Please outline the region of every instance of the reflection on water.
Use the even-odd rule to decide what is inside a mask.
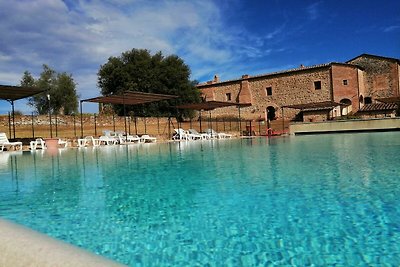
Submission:
[[[398,199],[400,188],[400,171],[399,164],[400,133],[376,133],[374,134],[303,136],[280,138],[258,138],[234,140],[184,142],[71,149],[52,155],[40,150],[16,154],[0,153],[0,215],[53,236],[122,262],[133,265],[236,265],[330,265],[379,264],[396,265],[399,261],[400,249],[393,245],[400,241],[400,204]],[[380,253],[391,250],[390,255]]]

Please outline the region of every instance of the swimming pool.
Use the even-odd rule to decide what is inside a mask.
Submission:
[[[285,265],[399,265],[400,258],[400,132],[302,136],[268,139],[264,138],[163,144],[154,144],[78,149],[70,149],[53,156],[44,153],[0,154],[0,216],[128,265],[144,266],[232,266]]]

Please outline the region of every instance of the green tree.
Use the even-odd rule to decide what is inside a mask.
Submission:
[[[26,87],[34,87],[35,85],[35,81],[33,77],[30,72],[26,71],[25,71],[21,80],[20,85]]]
[[[194,82],[190,80],[190,69],[179,56],[173,55],[164,57],[160,51],[152,56],[148,50],[140,49],[133,49],[123,53],[118,57],[110,57],[107,63],[101,66],[98,75],[98,85],[103,95],[114,94],[120,94],[125,90],[134,91],[178,95],[177,99],[163,101],[140,105],[126,107],[126,114],[133,113],[140,116],[175,116],[180,119],[192,116],[191,112],[187,110],[179,112],[174,106],[185,103],[195,103],[200,101],[200,92],[196,87]],[[122,116],[123,112],[121,105],[115,105],[114,110]]]
[[[35,80],[29,72],[25,71],[20,83],[23,86],[34,86],[46,90],[44,93],[33,96],[28,100],[28,104],[32,106],[40,114],[47,114],[50,108],[52,113],[69,115],[77,112],[78,108],[78,96],[76,90],[76,85],[71,75],[65,73],[57,73],[47,65],[43,65],[43,70],[38,80]],[[49,102],[48,95],[51,97]]]

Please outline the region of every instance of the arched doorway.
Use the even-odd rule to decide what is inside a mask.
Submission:
[[[340,104],[344,104],[341,107],[341,116],[344,116],[350,114],[352,111],[352,104],[351,100],[350,100],[346,98],[347,99],[344,99],[340,100]]]
[[[271,121],[271,120],[275,120],[276,118],[276,113],[275,115],[276,111],[275,108],[272,106],[268,106],[266,109],[267,115],[267,119]]]
[[[360,95],[359,98],[359,108],[362,108],[364,105],[364,99],[362,95]]]

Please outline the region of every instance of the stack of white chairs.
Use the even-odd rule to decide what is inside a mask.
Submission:
[[[107,145],[114,145],[119,143],[119,139],[118,138],[113,131],[105,130],[103,131],[103,135],[99,137],[100,143],[100,144]]]

